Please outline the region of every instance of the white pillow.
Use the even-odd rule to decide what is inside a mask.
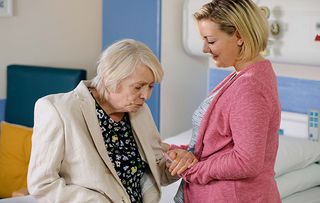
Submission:
[[[280,195],[282,199],[294,193],[301,191],[320,185],[320,165],[318,164],[313,164],[305,168],[290,172],[280,176],[276,178],[276,180],[280,194]]]
[[[279,146],[275,166],[276,177],[291,171],[303,168],[315,162],[320,161],[320,142],[313,142],[309,140],[300,138],[285,136],[279,136]]]

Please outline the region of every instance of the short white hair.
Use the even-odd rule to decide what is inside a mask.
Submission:
[[[156,83],[160,82],[163,77],[163,70],[161,64],[157,58],[150,49],[144,43],[131,39],[123,39],[111,45],[102,53],[98,62],[97,75],[93,78],[92,82],[92,86],[95,87],[101,99],[107,99],[107,91],[115,91],[119,83],[130,75],[135,71],[137,66],[142,65],[142,64],[148,67],[152,72]]]

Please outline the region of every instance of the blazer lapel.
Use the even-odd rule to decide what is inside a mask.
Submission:
[[[95,102],[91,95],[86,86],[86,83],[83,83],[84,85],[80,87],[81,83],[76,90],[78,94],[80,101],[80,107],[85,120],[87,124],[87,126],[91,136],[98,153],[106,165],[121,185],[121,181],[119,178],[107,153],[106,147],[105,147],[103,138],[96,113],[95,110]]]
[[[141,149],[144,154],[149,166],[151,171],[154,176],[159,176],[159,178],[155,178],[157,184],[159,188],[161,188],[160,183],[158,180],[160,180],[160,175],[155,167],[158,164],[155,162],[159,161],[160,163],[160,158],[158,161],[156,155],[154,155],[154,152],[152,147],[152,143],[148,143],[148,141],[143,136],[147,136],[151,133],[155,133],[147,127],[147,128],[144,126],[153,126],[146,123],[150,122],[150,121],[141,117],[143,113],[134,112],[130,113],[129,113],[131,125],[136,137],[139,139],[136,141],[141,143],[140,147],[143,149]],[[144,108],[146,107],[141,107]]]

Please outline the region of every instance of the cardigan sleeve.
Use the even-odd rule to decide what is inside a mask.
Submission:
[[[169,150],[180,149],[187,150],[189,145],[180,145],[170,144]]]
[[[265,152],[269,128],[269,121],[273,111],[271,94],[269,90],[265,88],[257,81],[246,81],[233,92],[234,99],[230,102],[232,106],[229,115],[229,123],[232,135],[234,145],[232,149],[224,153],[214,154],[210,156],[205,160],[199,162],[194,166],[183,173],[184,180],[188,182],[200,184],[206,184],[211,181],[216,180],[233,180],[257,176],[263,169],[265,158]]]

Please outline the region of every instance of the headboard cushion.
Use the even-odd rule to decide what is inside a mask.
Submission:
[[[7,96],[5,112],[5,121],[12,123],[33,127],[33,123],[34,105],[37,99],[46,95],[56,93],[67,92],[75,88],[80,81],[86,79],[86,71],[81,69],[60,68],[39,66],[19,65],[9,65],[7,68]]]

